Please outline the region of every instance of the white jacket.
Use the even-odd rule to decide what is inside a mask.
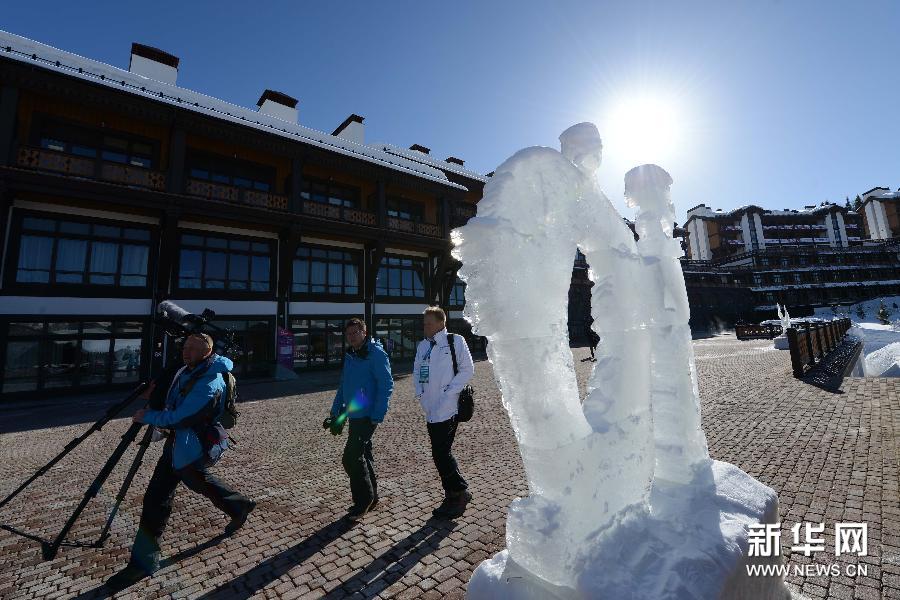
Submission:
[[[454,334],[455,348],[458,366],[458,374],[454,377],[452,358],[445,328],[434,335],[435,345],[431,351],[430,357],[426,359],[431,343],[428,339],[421,341],[417,347],[412,377],[415,394],[419,399],[425,413],[427,422],[432,423],[442,422],[448,420],[457,414],[459,393],[467,385],[474,375],[474,364],[467,344],[462,335]],[[421,371],[424,364],[428,370],[427,383],[422,383]]]

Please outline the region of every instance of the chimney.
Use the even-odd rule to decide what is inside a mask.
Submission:
[[[266,89],[258,100],[257,104],[259,113],[296,124],[298,123],[298,117],[297,100],[283,93],[268,89]]]
[[[422,153],[427,155],[430,153],[430,149],[421,145],[417,144],[413,144],[413,145],[409,147],[410,150]]]
[[[360,144],[364,144],[364,124],[363,126],[364,117],[355,114],[351,114],[333,131],[332,135],[340,138]]]
[[[455,164],[459,166],[464,166],[464,160],[460,159],[456,157],[451,156],[447,158],[446,157],[445,162]]]
[[[132,47],[129,68],[129,72],[172,85],[176,84],[179,62],[179,58],[156,48],[133,42]]]

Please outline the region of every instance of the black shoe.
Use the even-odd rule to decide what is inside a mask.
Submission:
[[[379,502],[379,497],[376,496],[369,506],[367,510],[370,512],[374,510],[377,506]],[[349,512],[354,509],[356,505],[351,505],[346,508],[347,512]]]
[[[120,591],[124,590],[145,578],[153,574],[134,564],[129,563],[126,567],[113,575],[104,583],[105,587],[109,590],[116,591]]]
[[[460,492],[451,493],[440,506],[433,510],[433,516],[443,518],[453,518],[461,516],[465,511],[467,505],[472,499],[472,495],[465,489]]]
[[[239,514],[233,517],[231,521],[225,528],[224,532],[226,536],[231,536],[243,526],[247,519],[250,513],[257,505],[255,501],[250,501]]]
[[[359,506],[353,505],[348,511],[346,517],[349,521],[356,522],[360,521],[366,513],[371,510],[371,504],[367,506]]]

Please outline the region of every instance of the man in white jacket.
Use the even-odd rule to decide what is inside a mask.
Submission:
[[[472,496],[467,490],[468,486],[460,471],[451,451],[457,428],[458,396],[474,375],[474,364],[465,339],[461,335],[448,334],[446,327],[446,314],[440,307],[429,307],[424,312],[424,327],[425,339],[417,347],[412,378],[416,397],[420,402],[425,414],[432,450],[432,455],[445,492],[445,498],[442,504],[432,512],[435,516],[452,518],[462,515]],[[459,371],[455,375],[450,343],[453,343]]]

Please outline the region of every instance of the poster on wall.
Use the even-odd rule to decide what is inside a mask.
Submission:
[[[293,333],[289,330],[279,326],[277,336],[277,351],[276,378],[280,380],[295,379],[298,377],[293,367],[294,363],[294,353],[295,339]]]

